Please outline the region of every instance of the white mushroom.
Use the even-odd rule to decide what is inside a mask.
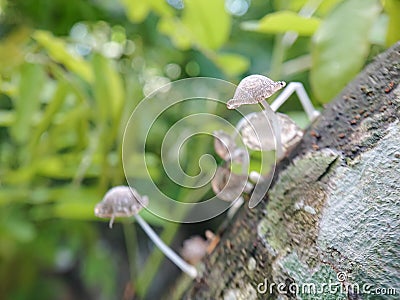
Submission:
[[[127,186],[117,186],[112,188],[106,193],[101,202],[96,205],[94,211],[96,216],[104,218],[110,218],[110,228],[111,228],[115,217],[127,217],[134,216],[136,220],[149,237],[162,252],[184,272],[193,278],[197,278],[197,272],[196,268],[186,262],[160,239],[158,235],[154,231],[138,213],[142,208],[148,204],[148,198],[145,196],[141,197],[135,189]]]
[[[227,102],[227,109],[234,109],[245,104],[260,104],[263,108],[263,112],[266,118],[271,124],[267,127],[272,127],[276,143],[276,149],[277,157],[281,159],[284,155],[284,152],[280,138],[281,130],[279,122],[274,112],[265,99],[271,96],[287,84],[283,81],[278,81],[276,82],[265,76],[261,75],[251,75],[241,80],[235,92],[234,97]]]
[[[231,172],[228,168],[224,167],[218,167],[214,176],[211,182],[212,188],[217,197],[225,201],[232,202],[241,197],[241,193],[248,193],[252,191],[253,185],[248,182],[248,175],[239,175]]]
[[[201,237],[196,235],[191,237],[183,242],[183,246],[180,252],[181,252],[182,257],[187,261],[193,265],[196,265],[207,253],[208,244],[209,244],[206,240]]]
[[[273,102],[270,106],[265,100],[279,90],[286,86],[286,82],[280,81],[276,82],[265,76],[261,75],[250,75],[242,80],[239,84],[232,99],[227,102],[227,109],[234,109],[245,104],[254,104],[259,103],[263,108],[264,117],[269,123],[263,130],[255,133],[261,134],[268,128],[272,128],[273,135],[275,138],[276,147],[272,147],[275,151],[279,160],[285,155],[285,150],[295,143],[286,143],[285,148],[282,144],[281,137],[293,135],[293,140],[289,138],[294,142],[300,139],[301,135],[299,130],[293,130],[293,126],[294,122],[290,122],[282,115],[275,114],[279,107],[289,98],[291,94],[296,93],[310,121],[314,121],[319,116],[319,112],[314,108],[311,101],[306,92],[302,83],[298,82],[291,82]],[[274,140],[272,137],[269,139],[271,144]],[[289,128],[285,128],[288,124]]]
[[[253,150],[258,150],[267,151],[275,149],[274,136],[268,120],[265,116],[263,112],[256,112],[247,115],[238,122],[237,128],[241,135],[244,144],[249,148]],[[286,150],[297,143],[302,138],[303,134],[302,130],[298,127],[294,121],[284,114],[276,113],[277,118],[281,129],[281,140],[284,150]]]
[[[278,81],[276,82],[265,76],[261,75],[250,75],[241,80],[238,86],[232,99],[227,102],[227,109],[234,109],[244,104],[256,104],[261,102],[272,95],[279,90],[285,87],[286,83],[283,81]]]

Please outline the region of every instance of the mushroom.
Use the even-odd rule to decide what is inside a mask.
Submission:
[[[243,192],[248,193],[252,191],[253,185],[247,181],[248,177],[247,175],[240,175],[232,173],[229,168],[220,166],[217,169],[214,177],[211,182],[212,188],[217,197],[225,201],[232,202],[240,198]]]
[[[286,86],[285,81],[278,81],[276,82],[265,76],[256,74],[248,76],[241,80],[235,92],[234,97],[227,102],[227,109],[234,109],[246,104],[260,104],[263,109],[263,113],[269,122],[274,134],[276,143],[276,149],[277,157],[281,159],[284,155],[284,152],[280,136],[281,130],[279,122],[274,112],[265,99],[271,96],[276,92]]]
[[[267,77],[262,75],[250,75],[241,80],[232,99],[227,102],[227,109],[235,109],[244,104],[260,104],[263,108],[263,113],[268,125],[261,131],[256,131],[256,134],[259,134],[267,128],[272,127],[272,131],[276,142],[276,153],[279,160],[284,157],[285,151],[293,145],[293,143],[286,144],[286,150],[280,138],[290,138],[291,134],[294,140],[290,142],[295,142],[301,139],[302,132],[296,128],[293,130],[293,125],[297,127],[295,123],[282,114],[275,114],[279,107],[289,98],[291,94],[296,93],[310,121],[313,122],[320,114],[313,106],[311,101],[306,92],[301,82],[291,82],[273,102],[270,106],[265,99],[271,96],[287,85],[284,81],[274,81]]]
[[[269,123],[263,112],[254,112],[256,113],[251,113],[242,118],[237,125],[237,129],[240,133],[244,144],[249,148],[253,150],[269,151],[275,148],[273,137],[273,132],[267,128],[269,128]],[[300,141],[303,135],[302,131],[291,118],[284,114],[280,113],[275,113],[281,129],[281,140],[284,151],[286,151]]]
[[[110,218],[109,226],[111,228],[115,217],[127,217],[134,216],[136,220],[148,236],[163,253],[179,268],[188,275],[193,278],[197,278],[197,271],[195,267],[186,262],[160,239],[160,238],[157,234],[138,213],[143,207],[147,206],[148,202],[147,196],[140,196],[135,189],[127,186],[117,186],[112,188],[106,193],[101,202],[98,203],[95,207],[94,212],[97,217],[106,218]]]
[[[181,252],[182,257],[187,261],[193,265],[195,265],[201,261],[201,260],[207,253],[208,242],[200,236],[196,235],[191,237],[183,242],[183,246],[180,252]]]
[[[203,257],[207,254],[209,254],[213,251],[220,240],[220,237],[209,230],[205,230],[205,234],[206,240],[202,237],[197,235],[191,237],[183,242],[183,246],[181,250],[181,254],[184,259],[194,265],[200,262]]]
[[[270,96],[287,85],[284,81],[278,81],[276,82],[265,76],[256,74],[245,77],[239,84],[235,92],[234,97],[227,102],[227,109],[234,109],[244,104],[253,104],[260,103]]]
[[[213,131],[214,139],[214,147],[215,151],[218,155],[220,157],[225,161],[233,162],[238,163],[243,163],[245,160],[246,152],[243,148],[239,148],[236,144],[233,137],[224,131],[223,130]]]

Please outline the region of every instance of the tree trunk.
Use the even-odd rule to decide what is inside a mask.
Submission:
[[[321,117],[305,132],[303,140],[277,167],[274,179],[266,198],[253,209],[244,206],[222,236],[217,248],[201,262],[202,275],[190,284],[183,297],[187,299],[394,299],[400,299],[400,127],[399,119],[400,97],[400,42],[374,60],[331,104],[326,107]],[[396,295],[381,295],[395,292],[396,288]]]

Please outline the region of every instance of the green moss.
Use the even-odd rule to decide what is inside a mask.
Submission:
[[[316,264],[310,259],[315,256],[315,242],[317,234],[318,222],[326,197],[321,186],[320,180],[322,180],[325,173],[337,159],[338,155],[331,151],[328,150],[309,154],[294,161],[287,169],[282,172],[278,181],[269,192],[269,201],[266,206],[267,215],[258,225],[258,236],[275,251],[282,254],[289,248],[294,248],[301,252],[301,257],[310,265]]]

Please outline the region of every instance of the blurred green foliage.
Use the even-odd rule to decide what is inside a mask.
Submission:
[[[289,1],[235,0],[141,0],[99,1],[1,0],[0,8],[0,298],[5,299],[65,299],[72,298],[113,299],[121,296],[126,282],[119,282],[119,256],[104,244],[101,232],[107,226],[95,227],[93,208],[108,188],[125,182],[121,159],[122,134],[130,114],[140,100],[159,86],[177,79],[195,76],[212,76],[236,82],[246,74],[261,73],[280,80],[303,82],[316,105],[329,102],[360,70],[368,60],[399,39],[400,0],[293,0]],[[155,137],[149,145],[149,171],[166,193],[175,194],[180,202],[192,196],[164,179],[157,149],[159,137],[184,114],[179,110],[162,117],[155,130]],[[134,290],[141,296],[145,295],[164,256],[154,250],[145,263],[135,263],[141,256],[132,254],[138,245],[132,233],[127,237]],[[198,142],[183,160],[196,162],[188,167],[188,173],[196,173],[197,161],[192,159],[212,150],[211,143]],[[170,243],[179,225],[165,222],[145,212],[144,217],[154,224],[163,227],[163,238]],[[74,291],[65,277],[72,270],[79,275],[81,288]],[[287,111],[299,111],[298,101],[291,101],[283,107]],[[293,117],[304,126],[304,114],[294,112]],[[195,196],[199,201],[205,195],[201,193]],[[143,269],[138,279],[138,268]],[[138,179],[143,170],[137,170]]]

